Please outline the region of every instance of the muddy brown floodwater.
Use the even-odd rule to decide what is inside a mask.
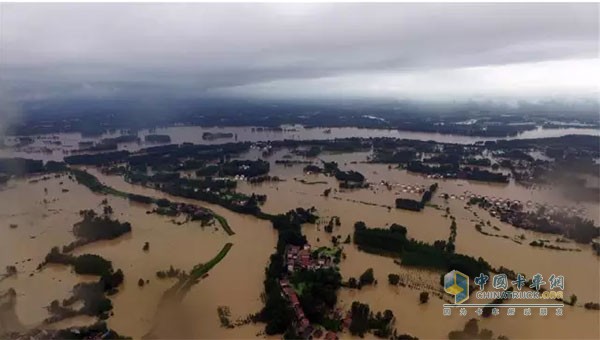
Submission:
[[[218,206],[171,196],[156,190],[126,183],[121,177],[105,175],[93,168],[88,170],[107,185],[123,191],[206,206],[227,219],[236,235],[230,236],[216,226],[201,227],[196,221],[176,226],[170,218],[146,213],[148,206],[111,196],[97,195],[63,176],[33,183],[23,180],[10,181],[0,192],[0,268],[16,264],[19,274],[0,281],[0,292],[12,287],[17,291],[16,320],[4,328],[32,327],[39,325],[48,314],[44,308],[53,300],[66,298],[74,284],[94,278],[80,276],[63,266],[48,266],[38,273],[35,269],[52,246],[67,244],[74,239],[70,229],[79,218],[78,212],[83,209],[98,209],[103,198],[107,198],[119,220],[132,222],[132,233],[111,241],[96,242],[77,249],[76,254],[91,253],[98,254],[112,261],[114,267],[124,270],[125,281],[119,292],[111,297],[115,315],[108,319],[109,326],[118,332],[136,338],[142,337],[156,324],[155,313],[160,296],[175,281],[157,279],[155,273],[171,266],[188,271],[195,265],[209,260],[228,242],[234,243],[231,252],[189,291],[183,302],[178,319],[186,324],[190,336],[198,338],[253,338],[262,331],[263,324],[252,324],[229,329],[220,327],[217,311],[218,306],[230,307],[232,320],[241,319],[260,310],[265,267],[275,248],[277,236],[270,222],[231,212]],[[379,165],[362,163],[369,153],[323,154],[322,159],[337,161],[343,170],[354,169],[364,174],[372,185],[370,189],[340,190],[334,178],[302,173],[303,164],[287,167],[272,163],[271,174],[286,180],[255,185],[239,181],[238,190],[245,193],[260,193],[269,196],[262,209],[269,213],[281,213],[297,207],[316,207],[321,218],[319,224],[303,226],[303,232],[313,246],[330,245],[331,236],[322,229],[332,215],[341,217],[341,226],[335,228],[332,235],[341,235],[341,241],[352,234],[355,221],[364,221],[369,227],[383,227],[395,223],[406,226],[410,237],[428,242],[448,238],[451,219],[445,216],[447,207],[457,222],[456,252],[483,258],[495,267],[504,266],[531,277],[534,273],[565,275],[565,295],[576,294],[581,303],[599,301],[599,259],[589,247],[571,242],[561,245],[582,251],[568,252],[532,247],[527,244],[534,239],[554,239],[555,236],[521,230],[500,222],[478,208],[465,209],[465,202],[457,197],[467,192],[489,196],[562,205],[570,204],[550,189],[527,189],[513,184],[501,185],[455,180],[438,180],[439,187],[430,207],[421,212],[410,212],[393,208],[395,197],[421,198],[419,193],[403,192],[402,185],[430,185],[436,181]],[[354,244],[342,244],[346,258],[340,264],[342,278],[357,277],[368,268],[373,268],[378,285],[356,290],[340,288],[338,304],[347,309],[354,300],[368,303],[373,310],[393,310],[398,331],[423,338],[445,338],[449,331],[462,328],[468,317],[442,315],[443,300],[433,295],[427,304],[418,304],[420,290],[438,292],[440,272],[403,267],[395,263],[393,259],[359,251]],[[598,311],[590,311],[580,307],[565,306],[563,316],[500,316],[483,319],[479,326],[513,338],[596,338],[600,335]],[[392,287],[386,282],[390,272],[405,275],[420,288]],[[88,324],[91,318],[78,317],[45,327],[54,328]],[[180,324],[174,323],[160,326],[160,337],[176,337]],[[490,220],[486,230],[509,238],[485,236],[475,229],[475,223]],[[586,216],[598,222],[598,205],[584,204]],[[443,200],[438,193],[454,194],[456,199]],[[143,288],[136,286],[139,278],[150,281]],[[394,185],[391,190],[379,184],[383,179]],[[326,188],[334,188],[328,198],[321,195]],[[522,245],[513,241],[519,235],[526,237]],[[145,241],[150,243],[150,252],[141,251]],[[257,158],[255,151],[242,157]]]
[[[68,244],[72,239],[71,226],[80,219],[78,213],[82,209],[98,208],[103,198],[107,198],[114,211],[113,217],[132,223],[132,233],[111,241],[100,241],[75,249],[74,254],[92,253],[100,255],[113,262],[113,267],[123,269],[125,280],[117,295],[111,296],[115,315],[108,320],[109,326],[120,333],[138,338],[147,333],[153,324],[157,304],[162,294],[175,281],[157,279],[155,273],[173,266],[188,271],[195,265],[209,260],[228,242],[235,244],[225,258],[210,272],[209,276],[193,287],[184,301],[184,307],[194,313],[195,337],[209,338],[220,337],[252,337],[262,329],[260,325],[249,325],[229,330],[220,327],[217,311],[218,306],[229,306],[232,320],[245,317],[260,310],[262,303],[260,297],[263,289],[264,271],[276,242],[276,236],[269,223],[252,217],[235,214],[216,206],[206,205],[228,219],[236,234],[230,237],[221,229],[214,226],[201,227],[198,222],[189,222],[177,227],[169,218],[146,213],[147,206],[111,196],[97,195],[64,177],[35,183],[20,181],[10,182],[9,187],[0,192],[2,204],[0,212],[3,218],[0,242],[2,268],[17,263],[18,274],[0,282],[0,292],[13,286],[17,292],[16,315],[26,327],[38,326],[48,314],[44,307],[53,300],[66,298],[74,284],[95,278],[74,274],[67,266],[48,266],[40,272],[34,271],[52,246]],[[167,197],[162,193],[121,183],[120,189],[162,197]],[[86,324],[89,318],[79,317],[72,320],[65,320],[48,328]],[[137,282],[140,278],[151,281],[141,289]],[[150,242],[150,252],[141,251],[145,242]],[[17,224],[18,228],[9,228],[9,224]],[[111,184],[120,184],[116,178]],[[62,189],[70,190],[63,194]]]
[[[600,274],[599,257],[593,254],[590,246],[571,243],[562,246],[581,249],[578,253],[536,248],[528,245],[531,240],[557,238],[551,235],[522,230],[496,220],[480,209],[465,210],[465,200],[440,198],[438,193],[461,195],[466,191],[486,196],[525,200],[554,204],[569,204],[559,195],[548,190],[532,190],[513,184],[499,185],[458,180],[433,180],[376,164],[354,163],[366,160],[367,153],[323,155],[325,161],[337,160],[343,170],[352,169],[364,174],[369,182],[378,183],[383,180],[400,185],[391,190],[376,184],[373,189],[337,190],[338,184],[334,178],[314,174],[310,175],[303,174],[303,165],[285,166],[272,164],[272,172],[286,181],[253,185],[242,181],[237,190],[247,193],[260,193],[277,199],[268,199],[262,210],[272,213],[288,210],[295,207],[317,207],[323,224],[319,226],[306,226],[303,230],[311,244],[318,246],[331,244],[331,235],[341,235],[341,241],[353,233],[353,226],[356,221],[363,221],[370,227],[382,227],[397,223],[407,227],[409,237],[429,242],[448,238],[451,219],[443,217],[447,206],[459,225],[455,252],[483,258],[494,267],[506,266],[529,277],[540,272],[547,278],[552,274],[565,275],[565,295],[576,294],[581,302],[599,301]],[[368,268],[373,268],[379,285],[358,290],[341,289],[339,296],[341,305],[348,307],[355,300],[368,303],[375,310],[391,309],[396,317],[398,331],[426,338],[445,338],[449,330],[461,329],[467,319],[460,316],[442,317],[442,300],[433,297],[427,305],[418,305],[419,290],[388,286],[386,277],[390,273],[401,273],[431,284],[439,284],[440,273],[417,270],[399,266],[391,259],[358,251],[355,245],[343,245],[346,258],[340,265],[343,278],[357,277]],[[578,307],[565,306],[565,316],[491,317],[483,320],[480,326],[514,338],[597,338],[600,334],[599,313]],[[400,196],[420,199],[420,194],[401,193],[401,184],[429,186],[436,181],[439,185],[438,191],[431,203],[440,208],[426,207],[423,212],[414,212],[378,206],[393,206],[395,198]],[[474,229],[480,218],[499,229],[493,233],[509,235],[511,239],[486,236]],[[332,234],[326,233],[323,228],[331,216],[341,216],[341,226],[335,228]],[[598,205],[584,204],[588,218],[598,221]],[[515,243],[512,238],[519,235],[526,236],[522,244]],[[322,192],[328,188],[334,188],[329,197],[323,197]]]

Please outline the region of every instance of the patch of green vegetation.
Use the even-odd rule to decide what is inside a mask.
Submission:
[[[230,226],[227,221],[226,218],[213,212],[213,217],[220,223],[222,227],[229,236],[234,235],[235,233]]]
[[[302,296],[304,291],[306,287],[306,283],[304,282],[300,282],[293,284],[293,287],[296,292],[299,296]]]
[[[225,257],[232,247],[234,245],[231,243],[227,243],[216,256],[207,262],[203,264],[198,264],[190,271],[189,275],[184,278],[180,280],[172,287],[166,292],[164,297],[172,297],[178,300],[183,299],[191,287],[195,284],[217,264]]]
[[[93,175],[83,170],[71,168],[70,171],[74,176],[77,182],[89,188],[91,191],[103,194],[111,195],[139,202],[151,204],[154,203],[160,207],[155,211],[161,215],[174,216],[177,212],[172,210],[170,201],[166,199],[159,199],[146,196],[123,192],[103,184]],[[227,234],[231,236],[235,234],[225,217],[217,214],[209,210],[213,216],[221,225]],[[239,199],[247,197],[244,195],[239,194],[231,197],[233,199]]]
[[[339,249],[337,248],[332,248],[324,246],[322,247],[320,247],[312,252],[317,255],[333,256],[331,257],[336,256],[337,253],[338,255]]]
[[[195,266],[193,270],[189,273],[192,278],[198,278],[200,277],[211,269],[217,264],[225,257],[232,247],[234,243],[227,243],[215,257],[208,262],[204,264]]]

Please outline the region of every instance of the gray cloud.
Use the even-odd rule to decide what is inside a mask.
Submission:
[[[0,79],[19,98],[65,95],[111,95],[151,89],[193,94],[212,93],[269,96],[269,84],[284,83],[287,92],[273,91],[273,95],[282,96],[311,92],[309,87],[322,85],[337,86],[340,92],[350,88],[343,82],[361,79],[365,87],[381,87],[381,73],[396,75],[399,79],[426,78],[433,82],[448,76],[475,81],[473,77],[463,77],[460,71],[475,67],[500,67],[560,60],[579,65],[598,58],[598,4],[235,4],[5,4],[0,4],[0,66],[3,74]],[[447,93],[454,93],[461,84],[456,82]],[[352,86],[352,93],[361,93],[361,86]],[[586,87],[589,81],[581,79],[581,87]],[[466,95],[475,86],[465,86]],[[439,88],[435,94],[444,94],[444,88]],[[330,94],[336,96],[336,89],[328,89]],[[549,74],[548,82],[558,81]],[[399,94],[412,92],[396,89]]]

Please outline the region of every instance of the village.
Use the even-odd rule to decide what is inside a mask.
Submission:
[[[336,262],[339,262],[339,249],[332,249],[323,247],[313,250],[310,244],[306,244],[303,246],[287,245],[285,251],[285,266],[287,273],[279,282],[283,296],[289,303],[289,305],[294,314],[294,326],[297,334],[303,338],[313,338],[317,339],[323,337],[328,340],[338,339],[336,332],[330,330],[325,332],[319,327],[312,326],[301,306],[299,297],[297,292],[290,280],[290,276],[299,271],[326,269],[336,269]],[[338,320],[342,320],[343,314],[339,308],[331,313],[332,318]],[[350,325],[350,313],[349,311],[341,324],[347,327]]]
[[[593,225],[593,221],[582,218],[581,215],[585,213],[585,208],[563,207],[537,203],[535,204],[528,200],[524,205],[520,200],[499,199],[494,197],[490,198],[485,196],[470,194],[467,206],[475,205],[482,209],[486,210],[491,216],[496,218],[517,228],[553,234],[558,234],[575,241],[579,243],[588,243],[599,237],[598,231]]]

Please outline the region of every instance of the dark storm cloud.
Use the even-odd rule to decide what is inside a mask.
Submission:
[[[359,77],[372,86],[381,78],[369,75],[394,74],[400,77],[438,70],[457,76],[453,70],[475,67],[534,63],[555,60],[587,60],[598,57],[598,4],[254,4],[1,4],[0,37],[2,88],[17,92],[19,97],[54,95],[114,94],[153,88],[157,91],[174,91],[197,94],[206,91],[213,93],[233,91],[242,94],[265,89],[265,84],[283,82],[290,92],[302,93],[323,78],[339,79],[330,83],[343,89],[342,83]],[[286,96],[284,91],[273,95]]]

